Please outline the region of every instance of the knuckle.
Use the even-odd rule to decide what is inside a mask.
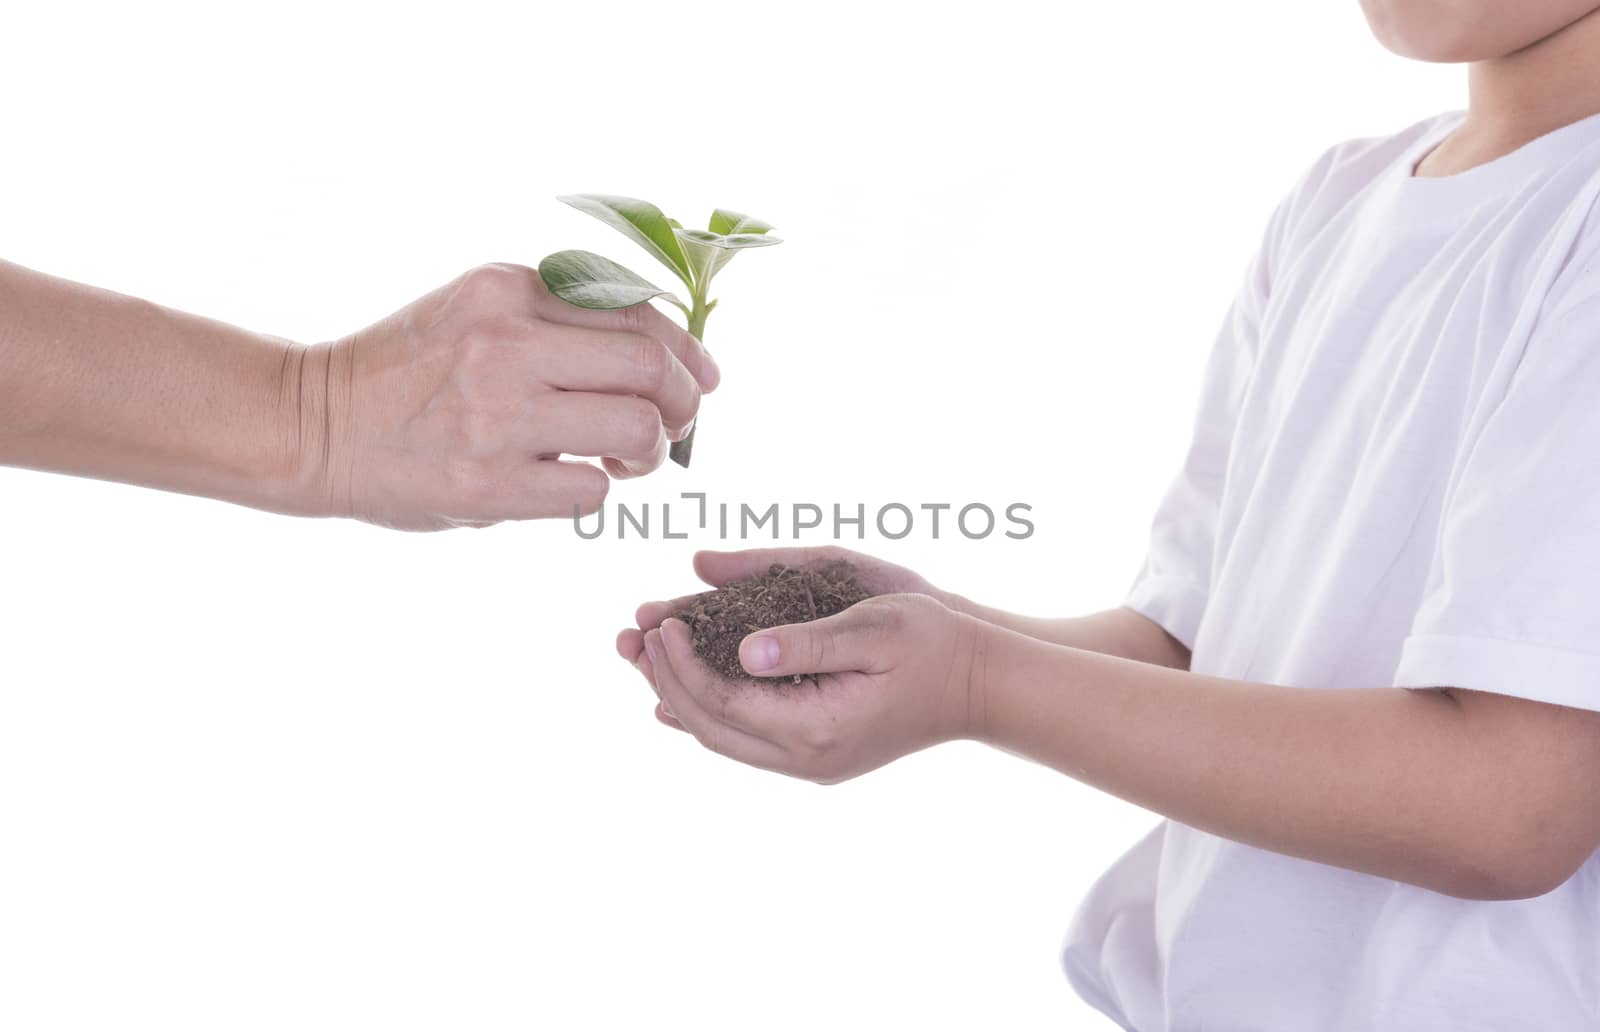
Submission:
[[[654,319],[658,314],[647,302],[620,310],[619,319],[622,327],[632,332],[643,333],[649,333],[654,325]]]
[[[459,294],[463,302],[470,306],[499,307],[521,294],[528,286],[526,273],[509,264],[492,263],[474,267],[462,276]]]
[[[943,608],[941,603],[925,594],[912,592],[893,596],[895,608],[901,621],[905,621],[925,617]]]
[[[699,355],[704,349],[700,342],[689,333],[675,323],[668,322],[660,334],[664,342],[674,353],[682,356],[686,365],[699,363]]]
[[[818,669],[826,669],[831,662],[835,648],[835,642],[831,634],[824,633],[811,635],[809,641],[810,647],[804,651],[809,653],[813,662],[809,664]]]
[[[658,390],[666,383],[673,359],[667,349],[652,337],[640,336],[634,341],[632,361],[641,385],[646,389],[652,391]]]
[[[900,596],[877,596],[863,601],[857,604],[859,625],[864,632],[881,636],[891,636],[905,629],[907,618],[907,607]]]
[[[642,399],[627,399],[621,410],[618,431],[621,442],[629,456],[644,456],[653,451],[662,433],[662,425],[659,410],[652,404]]]
[[[694,381],[691,375],[684,401],[686,415],[678,429],[686,429],[687,423],[693,419],[698,414],[703,394],[698,384]]]

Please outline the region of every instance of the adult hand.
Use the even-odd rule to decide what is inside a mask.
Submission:
[[[507,264],[479,267],[367,329],[322,347],[290,353],[289,383],[301,390],[303,416],[299,436],[309,452],[308,507],[400,529],[428,530],[597,511],[613,478],[634,477],[654,470],[693,422],[702,392],[717,385],[718,369],[697,340],[647,304],[609,313],[579,309],[551,296],[533,270]],[[559,456],[601,457],[604,471],[589,463],[564,460]]]

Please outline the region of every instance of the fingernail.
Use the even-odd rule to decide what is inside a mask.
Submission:
[[[657,649],[651,637],[647,636],[645,639],[645,647],[648,658],[653,664],[658,656]]]
[[[703,389],[709,391],[715,389],[720,382],[720,369],[708,353],[703,353],[702,361],[698,378]]]
[[[661,703],[663,714],[672,719],[676,719],[676,717],[669,705],[663,700]]]
[[[771,670],[778,665],[780,652],[778,640],[774,637],[766,635],[757,635],[747,638],[743,643],[741,649],[741,661],[747,672],[760,673]]]

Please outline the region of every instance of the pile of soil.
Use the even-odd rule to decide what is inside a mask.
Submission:
[[[781,678],[751,677],[739,663],[739,646],[744,637],[755,631],[781,625],[807,622],[836,614],[871,596],[859,585],[849,562],[837,561],[803,569],[774,563],[764,575],[733,583],[695,597],[690,605],[672,614],[690,625],[696,653],[712,670],[729,679],[766,682],[787,681],[798,684],[807,678],[801,675]]]

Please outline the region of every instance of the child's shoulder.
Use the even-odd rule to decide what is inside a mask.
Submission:
[[[1422,120],[1394,133],[1343,140],[1326,149],[1308,171],[1308,178],[1334,179],[1344,182],[1367,182],[1402,158],[1430,142],[1437,143],[1459,125],[1466,115],[1461,111],[1449,111]]]
[[[1301,176],[1285,200],[1286,207],[1310,208],[1319,202],[1341,204],[1358,193],[1404,157],[1415,152],[1427,142],[1441,140],[1462,120],[1464,112],[1452,111],[1429,117],[1393,134],[1346,139],[1326,148]]]
[[[1325,149],[1303,173],[1279,203],[1269,230],[1269,250],[1280,255],[1295,249],[1297,242],[1315,233],[1401,159],[1425,145],[1426,141],[1441,139],[1461,120],[1462,112],[1448,112],[1423,120],[1393,134],[1345,139]]]

